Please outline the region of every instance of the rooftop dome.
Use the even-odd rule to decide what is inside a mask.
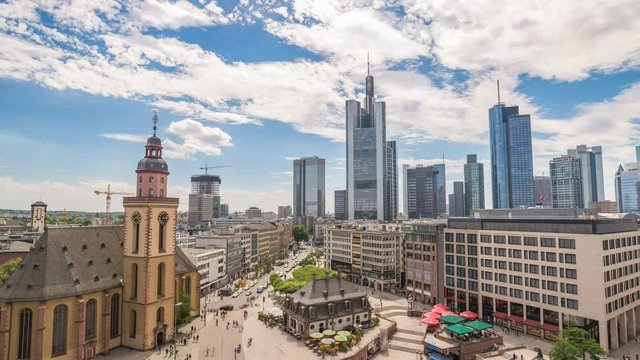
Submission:
[[[161,146],[161,139],[158,137],[154,135],[154,136],[149,137],[147,141],[147,145],[152,145]]]
[[[137,170],[141,170],[164,171],[168,171],[168,167],[165,161],[161,158],[147,158],[145,157],[138,162]]]

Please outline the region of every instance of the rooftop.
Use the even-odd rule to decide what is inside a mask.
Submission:
[[[318,279],[313,280],[298,291],[288,296],[294,301],[307,305],[338,301],[347,299],[360,298],[367,296],[366,292],[362,291],[353,284],[347,281],[343,280],[338,275],[338,277]]]

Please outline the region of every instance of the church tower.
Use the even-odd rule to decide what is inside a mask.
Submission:
[[[167,197],[168,167],[162,156],[163,149],[160,138],[155,135],[158,121],[157,110],[153,113],[153,135],[147,139],[144,156],[138,163],[136,171],[136,197],[124,197],[125,219],[125,235],[123,265],[123,312],[122,345],[146,351],[172,338],[174,333],[173,320],[174,316],[175,292],[174,278],[175,268],[177,211],[179,199]]]
[[[47,204],[41,201],[37,201],[31,205],[31,231],[40,233],[44,233],[45,229],[46,220]]]

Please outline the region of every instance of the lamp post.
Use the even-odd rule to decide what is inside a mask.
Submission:
[[[178,346],[177,339],[177,319],[176,308],[182,305],[182,302],[177,302],[179,303],[174,304],[174,334],[173,338],[174,344],[174,360],[178,359],[177,358],[177,344]]]

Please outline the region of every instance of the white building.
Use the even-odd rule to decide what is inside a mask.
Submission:
[[[196,265],[201,276],[200,281],[200,290],[205,293],[218,288],[226,284],[227,280],[226,271],[226,252],[224,249],[208,248],[184,248],[182,250],[192,262]]]

